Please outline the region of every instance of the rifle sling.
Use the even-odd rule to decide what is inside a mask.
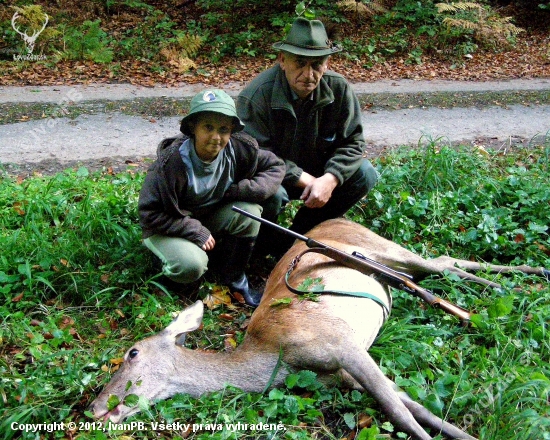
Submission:
[[[373,300],[381,306],[389,316],[390,310],[384,301],[376,295],[366,292],[355,292],[335,290],[325,290],[313,292],[296,288],[290,285],[289,280],[290,276],[296,267],[303,255],[310,252],[320,253],[324,255],[320,250],[323,248],[308,248],[298,255],[293,259],[285,276],[285,282],[288,289],[295,294],[302,295],[310,293],[329,294],[341,295],[365,298]]]

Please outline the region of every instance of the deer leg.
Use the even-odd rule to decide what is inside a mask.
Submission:
[[[454,439],[459,439],[476,440],[476,438],[469,435],[453,425],[443,420],[421,405],[410,398],[407,393],[399,389],[395,383],[388,379],[387,379],[391,386],[398,394],[401,400],[413,415],[416,420],[422,425],[438,431],[445,435],[446,437]]]
[[[426,273],[442,273],[446,270],[458,276],[462,279],[471,281],[492,287],[501,288],[500,284],[490,281],[472,274],[466,271],[486,271],[492,273],[508,273],[516,271],[528,274],[543,276],[550,281],[550,270],[540,267],[536,268],[525,265],[515,266],[488,264],[458,259],[446,256],[441,256],[433,259],[427,260],[427,266],[431,269]]]
[[[346,348],[346,352],[341,354],[341,366],[374,397],[381,406],[382,410],[399,429],[417,440],[428,440],[432,438],[420,425],[415,419],[410,411],[402,401],[394,388],[390,385],[391,381],[388,380],[371,357],[364,349],[350,346]]]
[[[476,440],[475,437],[470,436],[455,426],[441,419],[421,405],[410,398],[408,394],[402,390],[390,379],[386,378],[389,385],[397,394],[400,399],[410,412],[418,423],[422,426],[427,427],[442,433],[449,438],[456,439]],[[341,385],[362,391],[366,391],[346,370],[339,370],[338,375]],[[334,384],[334,381],[326,383]]]

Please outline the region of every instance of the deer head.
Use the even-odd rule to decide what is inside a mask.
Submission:
[[[13,29],[19,34],[21,35],[24,41],[27,46],[27,50],[30,55],[33,52],[36,40],[40,34],[45,28],[49,20],[48,14],[45,14],[45,20],[43,25],[41,29],[33,32],[33,34],[29,36],[26,32],[21,32],[16,25],[17,20],[20,16],[17,11],[13,16],[11,21]]]

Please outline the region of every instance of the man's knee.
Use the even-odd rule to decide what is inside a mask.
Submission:
[[[369,161],[365,159],[360,167],[363,171],[365,178],[367,193],[371,191],[374,187],[378,181],[379,175],[377,171],[374,167]]]
[[[350,191],[354,193],[365,195],[373,189],[377,182],[379,177],[378,173],[371,163],[366,158],[362,162],[360,167],[352,177],[341,186],[347,187],[346,192]]]

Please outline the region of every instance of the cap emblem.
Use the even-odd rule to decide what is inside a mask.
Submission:
[[[217,100],[217,98],[214,92],[212,91],[206,91],[203,95],[203,101],[208,102],[213,102]]]

